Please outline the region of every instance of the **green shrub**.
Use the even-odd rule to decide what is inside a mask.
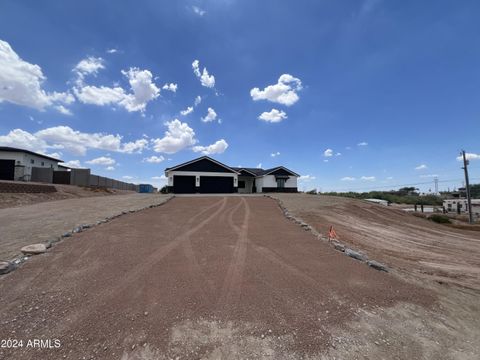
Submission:
[[[449,223],[451,223],[451,221],[447,216],[438,214],[434,214],[430,216],[429,215],[428,219],[434,222],[442,224]]]

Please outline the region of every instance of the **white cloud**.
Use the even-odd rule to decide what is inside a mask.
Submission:
[[[392,176],[390,176],[385,179],[387,180],[392,180],[395,178]]]
[[[194,105],[195,107],[199,105],[202,101],[202,97],[201,96],[197,96],[194,101]]]
[[[280,152],[276,151],[278,152],[271,153],[271,157],[275,157],[280,155]]]
[[[254,101],[263,100],[267,100],[276,103],[282,104],[288,106],[295,104],[299,99],[297,92],[301,90],[302,88],[301,80],[292,76],[288,74],[284,74],[279,77],[277,84],[267,86],[264,90],[260,90],[258,87],[251,89],[250,94]]]
[[[61,113],[65,115],[73,115],[71,111],[62,105],[57,105],[53,107],[58,110]]]
[[[127,175],[121,177],[126,180],[131,180],[135,178],[135,177]]]
[[[166,159],[162,156],[150,156],[152,157],[145,158],[144,157],[143,162],[154,163],[159,163],[165,160]]]
[[[328,148],[328,149],[325,150],[323,155],[325,156],[323,157],[332,157],[333,155],[333,150]]]
[[[425,164],[420,164],[422,165],[417,165],[419,166],[415,167],[415,170],[420,170],[427,169],[427,165]]]
[[[126,98],[125,107],[128,111],[144,111],[148,102],[157,98],[160,94],[160,90],[152,81],[152,73],[148,70],[141,70],[137,68],[131,68],[127,71],[122,71],[122,74],[128,78],[133,93],[133,97],[131,94]]]
[[[189,107],[191,106],[187,107],[187,109],[180,111],[180,114],[184,116],[185,116],[193,112],[194,108],[193,110],[193,107]]]
[[[360,179],[364,181],[374,181],[376,180],[375,176],[362,176]]]
[[[316,178],[315,176],[307,175],[303,175],[298,178],[300,181],[304,181],[307,182],[313,180],[317,179]]]
[[[194,73],[200,81],[203,87],[214,88],[215,84],[215,79],[214,75],[209,75],[208,71],[205,66],[203,69],[203,72],[200,72],[200,67],[199,60],[194,60],[192,64],[192,68],[194,72]]]
[[[261,169],[262,167],[262,163],[260,163],[255,167]]]
[[[328,163],[330,161],[328,159],[324,159],[323,162]]]
[[[121,148],[116,151],[127,153],[129,154],[134,153],[141,153],[144,149],[148,148],[148,140],[144,139],[139,139],[133,142],[129,142],[122,144]]]
[[[175,153],[187,147],[195,145],[198,142],[195,138],[195,133],[193,129],[189,127],[187,123],[183,123],[176,119],[166,123],[168,129],[165,133],[165,136],[162,138],[152,139],[153,149],[157,152],[171,154]]]
[[[279,110],[273,108],[270,112],[264,112],[257,118],[260,120],[273,123],[281,122],[283,120],[287,118],[287,114],[283,111],[279,111]]]
[[[173,83],[167,84],[169,83],[167,83],[163,85],[162,89],[176,93],[175,92],[177,91],[178,85]]]
[[[112,49],[107,49],[106,52],[110,54],[117,53],[118,51],[118,49],[114,48],[110,48]]]
[[[141,70],[137,68],[131,68],[127,71],[123,70],[122,74],[128,79],[132,93],[127,93],[124,89],[118,86],[113,87],[84,85],[81,80],[74,89],[75,96],[83,103],[101,106],[108,105],[115,105],[123,107],[129,112],[133,112],[137,111],[144,112],[148,103],[157,98],[160,94],[160,89],[152,82],[153,74],[148,70]]]
[[[116,164],[116,161],[113,159],[109,157],[102,156],[85,162],[88,164],[110,166]]]
[[[420,175],[420,178],[433,178],[438,177],[438,174],[423,174],[425,175]]]
[[[338,152],[334,155],[336,156],[340,156],[343,154],[339,152]]]
[[[49,149],[64,149],[74,154],[80,155],[84,155],[88,149],[92,149],[112,151],[127,153],[141,153],[144,148],[148,146],[148,141],[144,139],[140,139],[133,142],[122,143],[122,136],[109,134],[97,133],[84,133],[74,130],[67,126],[57,126],[44,129],[32,134],[21,129],[16,129],[12,130],[6,135],[0,136],[0,144],[6,146],[13,146],[44,153]]]
[[[480,154],[472,153],[466,153],[466,159],[469,160],[480,160]],[[457,159],[457,161],[463,161],[463,156],[459,156],[455,159]]]
[[[347,176],[340,179],[342,181],[354,181],[356,180],[355,177],[351,177]]]
[[[200,152],[205,155],[216,154],[220,154],[224,152],[228,147],[229,146],[227,142],[223,139],[220,139],[213,144],[206,146],[194,146],[192,150],[195,152]]]
[[[106,167],[106,170],[109,171],[114,171],[115,169],[115,167],[113,166],[110,166]]]
[[[192,9],[194,13],[202,17],[203,16],[206,14],[206,11],[202,9],[197,6],[192,6]]]
[[[62,165],[72,168],[82,168],[80,160],[73,160],[63,163],[59,163]]]
[[[150,178],[153,180],[167,180],[167,177],[164,175],[160,175],[162,176],[154,176]]]
[[[42,111],[49,107],[56,107],[56,109],[63,113],[67,112],[67,108],[57,106],[70,104],[75,101],[74,97],[68,92],[53,92],[49,93],[42,89],[42,84],[46,79],[40,66],[26,62],[20,58],[7,42],[0,40],[0,102],[9,102],[17,105],[30,107]]]
[[[116,104],[121,105],[125,100],[127,96],[123,88],[119,87],[112,87],[99,86],[101,87],[85,85],[78,88],[74,88],[74,92],[79,101],[83,103],[101,106],[108,105],[114,105]]]
[[[352,147],[348,146],[344,149],[349,150],[351,150],[351,148]]]
[[[366,142],[361,142],[356,145],[358,146],[366,146],[369,144]]]
[[[214,109],[209,107],[207,110],[207,114],[206,116],[201,118],[201,121],[204,122],[211,122],[216,120],[217,118],[217,114]]]
[[[73,70],[75,72],[76,72],[80,79],[82,79],[86,75],[97,75],[98,71],[104,69],[105,69],[104,62],[103,58],[98,57],[98,58],[92,56],[86,58],[82,60],[77,64]]]

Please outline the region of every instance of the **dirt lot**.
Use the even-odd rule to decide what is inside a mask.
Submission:
[[[340,241],[350,246],[364,251],[372,258],[386,263],[405,274],[414,275],[419,278],[431,280],[441,283],[453,284],[471,289],[480,290],[480,232],[457,229],[435,223],[402,211],[364,201],[336,197],[299,194],[275,194],[288,209],[323,234],[327,234],[329,226],[333,224]]]
[[[0,260],[9,260],[19,255],[21,247],[35,243],[43,243],[56,238],[79,225],[96,223],[96,221],[127,211],[141,209],[150,205],[161,203],[171,197],[167,195],[129,193],[125,195],[93,197],[92,196],[45,202],[24,206],[0,209]],[[16,194],[25,196],[28,194]]]
[[[42,202],[60,200],[99,196],[120,195],[134,194],[135,192],[131,191],[110,189],[97,189],[93,188],[68,185],[64,185],[54,184],[58,192],[50,193],[0,193],[0,209],[34,204]]]
[[[343,255],[284,217],[276,201],[261,197],[184,197],[174,199],[162,206],[127,215],[73,236],[57,245],[46,254],[31,259],[21,269],[0,278],[0,339],[60,339],[61,347],[53,349],[0,349],[0,358],[17,359],[246,359],[350,359],[478,359],[478,317],[472,319],[471,308],[456,309],[456,319],[451,316],[452,304],[442,299],[430,289],[404,281],[390,274],[376,271],[357,261]],[[454,293],[461,300],[470,294]]]

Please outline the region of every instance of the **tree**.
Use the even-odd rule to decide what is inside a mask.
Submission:
[[[470,193],[472,198],[480,198],[480,184],[473,184],[475,185],[470,185]]]

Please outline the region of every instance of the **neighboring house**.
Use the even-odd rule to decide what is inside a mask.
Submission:
[[[461,213],[468,213],[468,206],[467,199],[464,199],[459,198],[455,199],[448,199],[443,201],[443,206],[446,212]],[[471,199],[472,211],[473,214],[480,215],[480,199]]]
[[[24,180],[29,181],[32,173],[32,168],[51,168],[54,170],[59,170],[59,164],[61,160],[52,157],[26,150],[17,148],[0,146],[0,180]]]
[[[282,166],[269,169],[230,167],[207,156],[204,156],[188,162],[172,167],[165,169],[165,174],[168,180],[168,191],[174,193],[236,193],[289,192],[297,192],[297,180],[299,175],[292,171]]]

